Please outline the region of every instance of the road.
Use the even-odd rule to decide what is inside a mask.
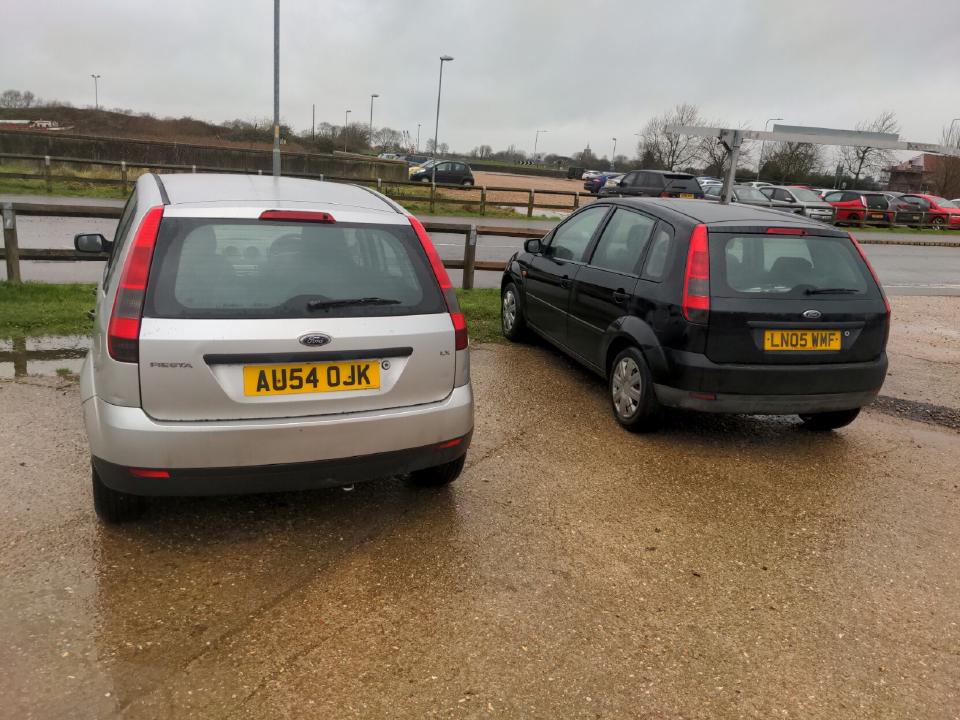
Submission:
[[[960,233],[924,233],[916,235],[889,233],[864,233],[864,240],[893,239],[903,242],[919,240],[957,242],[959,247],[925,247],[906,245],[866,245],[865,249],[890,295],[947,295],[960,296]],[[73,235],[80,232],[100,232],[111,238],[117,221],[99,219],[22,217],[17,220],[21,247],[71,248]],[[47,263],[25,262],[21,268],[24,279],[54,282],[94,282],[99,279],[102,267],[101,263]],[[522,240],[496,237],[481,237],[478,242],[477,259],[503,262],[522,245]],[[423,217],[442,222],[475,223],[491,226],[530,227],[545,233],[557,223],[550,221],[527,221],[520,218],[472,218],[441,216]],[[443,259],[461,259],[463,255],[463,236],[434,234],[433,238]],[[476,287],[498,287],[499,273],[479,272],[476,278]],[[451,277],[457,285],[460,281],[460,272],[451,270]],[[41,201],[44,196],[29,196],[31,200]],[[5,269],[0,265],[0,278],[5,277]],[[67,198],[58,200],[72,203],[75,199]],[[13,196],[0,196],[1,201]]]
[[[810,720],[955,718],[960,711],[960,531],[955,432],[870,411],[836,434],[806,434],[791,420],[676,415],[659,434],[635,437],[620,430],[609,415],[603,383],[542,346],[482,346],[472,354],[479,422],[465,473],[450,489],[417,493],[395,478],[338,490],[276,496],[163,501],[140,524],[107,530],[92,515],[77,387],[59,379],[0,381],[0,468],[0,708],[16,718],[372,718],[376,717],[683,718],[795,717]]]

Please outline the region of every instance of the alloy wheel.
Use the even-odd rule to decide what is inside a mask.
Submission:
[[[502,322],[504,331],[508,333],[512,330],[516,321],[517,313],[517,303],[516,296],[511,288],[504,293],[502,301]]]
[[[638,409],[642,395],[642,376],[639,366],[631,357],[625,357],[619,362],[614,370],[611,386],[613,403],[618,415],[626,421],[635,415]]]

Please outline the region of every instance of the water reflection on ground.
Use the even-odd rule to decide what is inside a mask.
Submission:
[[[72,373],[78,373],[90,344],[90,337],[83,335],[67,335],[63,336],[20,337],[0,339],[0,378],[10,378],[31,375],[52,375],[68,371]]]

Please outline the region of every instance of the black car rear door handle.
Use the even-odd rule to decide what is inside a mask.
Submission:
[[[623,304],[628,298],[628,294],[622,289],[618,289],[613,292],[612,296],[615,303],[619,304]]]
[[[565,275],[561,277],[560,286],[563,288],[567,288],[571,287],[571,282],[568,276]]]

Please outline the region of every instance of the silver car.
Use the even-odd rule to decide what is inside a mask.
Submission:
[[[772,200],[793,206],[795,211],[811,219],[827,223],[832,223],[835,216],[835,209],[831,204],[824,201],[818,193],[810,189],[792,186],[766,186],[759,188],[764,195]]]
[[[78,235],[74,242],[79,251],[111,253],[98,290],[92,346],[81,371],[82,409],[91,452],[94,506],[101,519],[114,523],[138,516],[147,496],[249,493],[344,485],[383,476],[408,474],[415,483],[440,486],[457,478],[463,466],[474,424],[467,330],[452,285],[422,224],[389,199],[362,187],[297,179],[238,175],[148,175],[141,176],[125,207],[112,243],[99,235]]]

